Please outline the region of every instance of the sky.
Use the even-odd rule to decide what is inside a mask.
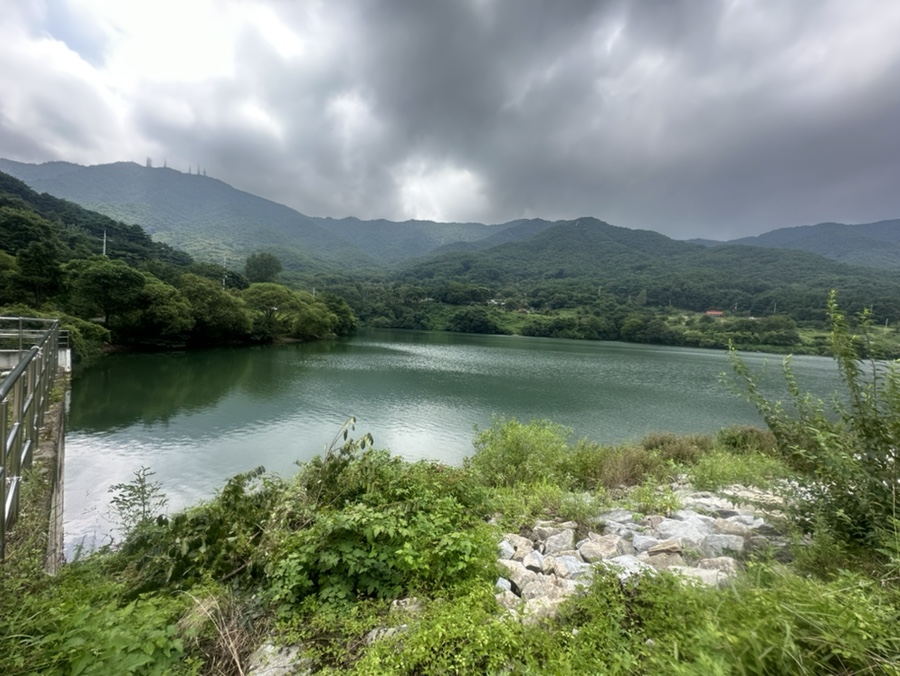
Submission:
[[[655,230],[673,237],[735,238],[783,227],[830,221],[855,223],[900,217],[900,2],[892,0],[408,0],[0,0],[0,157],[27,162],[64,161],[87,164],[127,161],[198,171],[313,216],[501,222],[528,216],[552,220],[592,216],[620,226]]]

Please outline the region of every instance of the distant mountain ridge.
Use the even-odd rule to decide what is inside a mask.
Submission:
[[[286,267],[311,270],[336,265],[353,268],[382,266],[425,255],[443,246],[486,239],[522,222],[497,225],[411,221],[400,223],[384,220],[363,221],[352,217],[338,219],[307,216],[288,207],[236,189],[220,180],[197,174],[185,174],[172,169],[146,167],[130,162],[85,166],[63,162],[53,162],[36,165],[0,159],[0,170],[22,180],[37,192],[47,192],[123,222],[141,225],[156,239],[181,249],[201,259],[221,261],[225,258],[241,257],[258,250],[278,250]]]
[[[843,224],[830,222],[811,225],[781,228],[756,236],[740,238],[724,242],[709,240],[688,240],[709,247],[736,245],[805,251],[847,264],[895,270],[900,270],[900,219],[861,224]]]
[[[286,268],[312,272],[338,267],[351,269],[372,268],[412,263],[417,259],[441,255],[471,253],[528,241],[531,254],[539,256],[542,235],[559,224],[541,219],[521,219],[498,225],[420,221],[395,222],[382,219],[366,221],[351,217],[338,219],[308,216],[290,208],[237,189],[215,178],[163,168],[148,168],[129,161],[88,167],[60,161],[34,165],[0,158],[0,169],[28,184],[32,189],[66,199],[123,222],[141,225],[157,240],[183,250],[199,259],[217,262],[239,259],[256,250],[277,250]],[[778,229],[764,234],[727,241],[691,240],[677,244],[718,248],[727,245],[805,251],[847,264],[900,271],[900,219],[857,225],[831,223]],[[603,247],[636,246],[635,236],[628,233],[643,232],[671,255],[675,241],[656,232],[622,229],[607,231]],[[572,263],[590,255],[585,247],[572,246]],[[577,241],[577,231],[567,231],[565,236]]]

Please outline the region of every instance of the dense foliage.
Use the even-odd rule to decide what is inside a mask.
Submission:
[[[757,407],[777,440],[780,453],[788,464],[812,479],[790,497],[797,519],[809,530],[819,528],[845,546],[884,548],[894,542],[900,527],[900,514],[897,510],[900,489],[900,375],[897,362],[887,362],[874,358],[870,338],[872,330],[869,313],[863,313],[856,327],[861,333],[855,334],[832,293],[829,303],[832,349],[846,388],[845,398],[834,400],[830,414],[822,401],[814,399],[800,389],[786,359],[785,375],[792,397],[788,405],[770,401],[760,393],[756,381],[736,352],[731,352],[734,369],[750,399]]]
[[[0,306],[6,314],[62,316],[79,356],[91,355],[99,344],[111,341],[122,344],[162,346],[201,346],[266,341],[290,338],[306,340],[349,333],[356,327],[356,319],[348,305],[332,294],[323,300],[272,282],[282,263],[273,254],[261,252],[247,262],[250,281],[241,274],[210,263],[196,263],[184,253],[155,242],[138,226],[129,226],[48,195],[38,195],[14,178],[0,173]],[[249,284],[265,277],[266,284]]]

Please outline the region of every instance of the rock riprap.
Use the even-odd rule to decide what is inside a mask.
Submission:
[[[577,523],[571,522],[538,521],[529,534],[506,534],[499,543],[497,600],[500,605],[528,620],[552,616],[560,604],[581,586],[589,584],[596,569],[601,566],[614,571],[623,580],[641,572],[664,570],[676,572],[688,580],[711,586],[723,586],[739,571],[739,561],[754,550],[765,549],[785,552],[786,542],[768,519],[777,516],[778,498],[758,489],[734,486],[718,494],[694,491],[682,484],[675,487],[683,508],[667,515],[643,515],[629,509],[619,508],[597,515],[595,531],[576,542]]]

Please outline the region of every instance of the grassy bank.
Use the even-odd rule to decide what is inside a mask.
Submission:
[[[404,461],[347,436],[288,480],[253,472],[232,479],[213,500],[167,518],[137,518],[129,537],[119,545],[70,564],[55,579],[43,576],[30,534],[36,531],[26,510],[16,543],[2,571],[0,669],[4,673],[237,673],[264,636],[301,646],[319,673],[764,673],[897,673],[890,662],[900,651],[896,629],[900,605],[892,559],[872,550],[841,545],[824,530],[813,541],[796,522],[790,530],[796,544],[794,564],[786,566],[759,554],[729,589],[693,588],[664,573],[624,587],[615,575],[598,575],[586,593],[568,600],[555,620],[539,627],[524,625],[503,614],[494,599],[496,545],[503,532],[515,532],[546,518],[576,521],[585,533],[598,513],[618,503],[650,514],[679,508],[669,484],[678,475],[709,491],[736,483],[772,488],[799,475],[779,454],[772,434],[744,427],[725,430],[714,436],[650,435],[639,444],[612,447],[568,440],[565,430],[551,423],[508,420],[478,434],[472,459],[462,468]],[[146,477],[116,495],[127,519],[159,497]],[[402,635],[367,643],[369,631],[403,623],[409,628]],[[391,602],[413,595],[422,606],[413,616]]]

